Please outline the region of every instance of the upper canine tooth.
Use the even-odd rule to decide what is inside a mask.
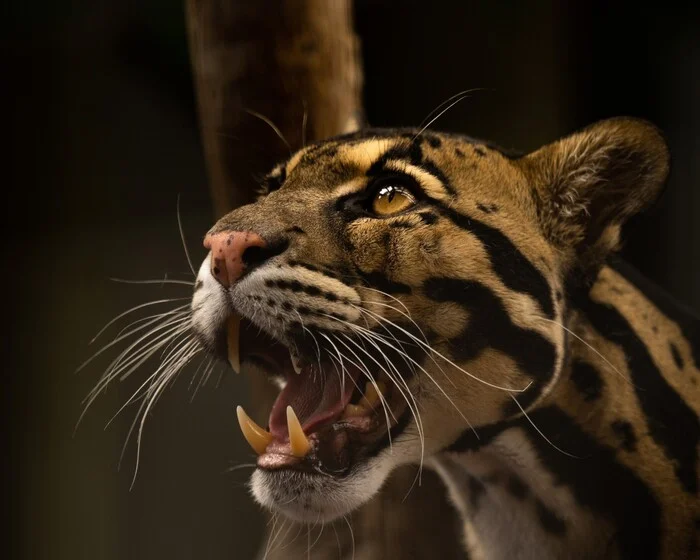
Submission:
[[[228,360],[232,368],[236,373],[240,373],[240,355],[239,351],[240,329],[240,316],[234,313],[229,318],[227,324],[227,350]]]
[[[381,381],[372,382],[368,381],[366,384],[364,395],[359,403],[367,408],[372,408],[380,399],[386,391],[386,385]]]
[[[311,447],[311,443],[310,442],[304,433],[301,425],[292,407],[289,405],[286,410],[287,414],[287,421],[291,452],[296,458],[302,458],[307,455]]]
[[[237,416],[240,427],[244,436],[247,441],[258,455],[263,454],[269,444],[273,439],[272,435],[258,425],[247,415],[242,407],[238,405],[237,410]]]

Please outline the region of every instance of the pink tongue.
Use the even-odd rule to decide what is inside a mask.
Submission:
[[[277,440],[288,440],[288,435],[286,411],[288,405],[292,406],[306,434],[311,433],[319,426],[333,420],[340,416],[352,397],[359,371],[352,367],[348,368],[350,375],[345,375],[344,388],[341,384],[340,376],[332,366],[328,372],[319,374],[314,367],[305,367],[300,374],[292,373],[287,376],[287,383],[275,402],[269,417],[269,430]]]

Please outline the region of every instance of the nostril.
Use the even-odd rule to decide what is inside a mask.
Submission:
[[[255,246],[251,246],[245,249],[241,258],[246,271],[249,272],[254,268],[263,264],[270,259],[281,254],[288,248],[289,242],[287,239],[279,239],[268,243],[265,247]]]

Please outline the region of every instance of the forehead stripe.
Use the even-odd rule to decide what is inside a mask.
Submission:
[[[416,166],[401,160],[387,160],[384,165],[384,171],[393,171],[413,177],[416,181],[430,197],[443,198],[450,194],[454,194],[454,189],[447,183],[445,179],[440,177],[436,174],[428,171],[425,168]]]

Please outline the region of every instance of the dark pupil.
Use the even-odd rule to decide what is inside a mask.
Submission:
[[[390,188],[387,188],[387,198],[388,202],[391,202],[393,199],[396,193],[395,189],[392,188],[392,187],[388,187]]]

